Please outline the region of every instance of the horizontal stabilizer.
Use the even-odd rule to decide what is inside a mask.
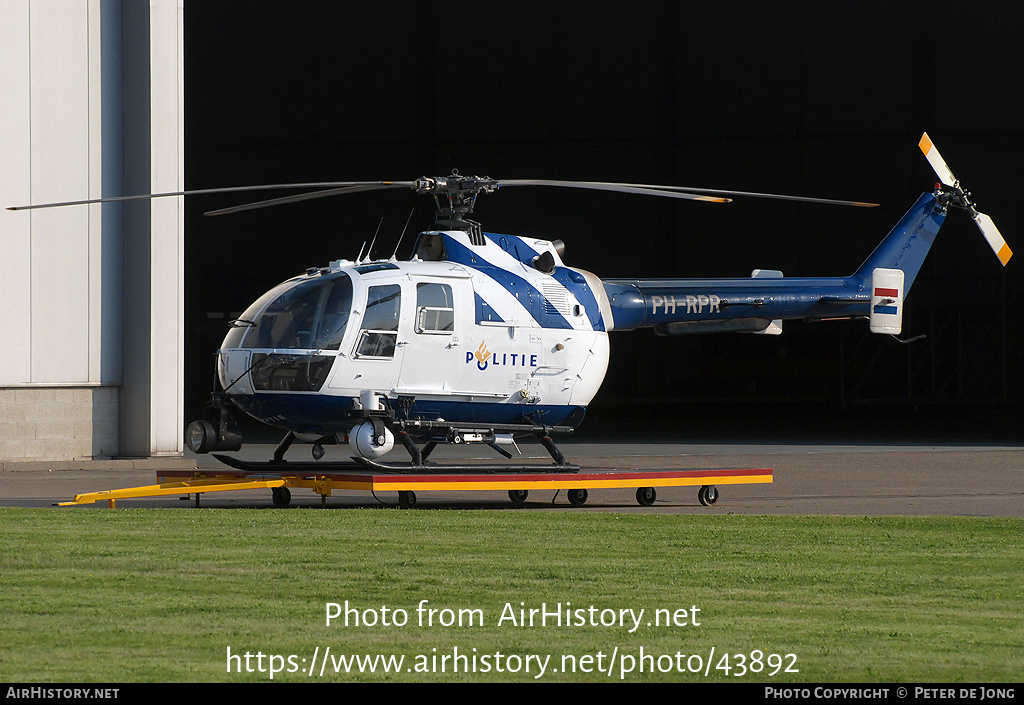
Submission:
[[[774,335],[781,335],[783,328],[783,321],[780,319],[774,319],[767,327],[762,330],[754,331],[755,334]],[[772,270],[754,269],[751,274],[751,278],[759,278],[782,279],[784,276],[781,270]]]

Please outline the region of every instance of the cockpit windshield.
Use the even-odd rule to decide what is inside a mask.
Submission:
[[[266,305],[263,298],[252,306],[234,325],[246,327],[239,347],[246,348],[308,349],[336,350],[340,347],[351,312],[352,300],[352,282],[345,272],[336,272],[306,280],[281,292]]]

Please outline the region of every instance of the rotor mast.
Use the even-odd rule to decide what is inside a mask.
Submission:
[[[435,226],[441,229],[460,230],[467,232],[474,244],[482,244],[483,237],[480,223],[470,220],[466,216],[473,212],[478,195],[482,192],[491,193],[499,187],[499,182],[489,177],[469,176],[461,176],[456,169],[448,177],[431,177],[423,176],[416,180],[414,187],[417,193],[433,195],[435,203]]]

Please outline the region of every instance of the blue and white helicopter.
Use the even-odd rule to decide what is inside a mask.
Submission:
[[[779,334],[786,319],[868,319],[872,333],[900,334],[904,302],[950,206],[967,208],[1004,266],[1012,254],[990,218],[978,212],[925,133],[920,145],[943,185],[923,194],[866,261],[849,277],[787,278],[777,271],[755,270],[749,279],[605,279],[562,263],[563,243],[485,232],[467,217],[480,194],[517,186],[572,187],[720,202],[751,194],[638,184],[493,179],[458,175],[405,182],[342,183],[326,190],[215,211],[225,213],[335,194],[386,188],[407,188],[434,196],[438,207],[435,228],[419,234],[411,260],[339,260],[291,279],[266,293],[232,324],[218,354],[219,391],[204,418],[189,426],[186,440],[194,452],[237,449],[241,440],[231,421],[231,407],[289,432],[274,458],[279,461],[294,437],[314,444],[314,457],[323,457],[322,444],[347,439],[357,457],[378,468],[398,467],[378,461],[400,440],[418,467],[437,443],[485,443],[508,456],[500,446],[522,433],[537,435],[559,465],[567,464],[550,435],[577,427],[605,377],[609,359],[609,332],[651,328],[663,336],[725,331]]]
[[[560,469],[573,468],[551,440],[552,435],[573,432],[603,382],[609,362],[609,333],[650,327],[663,336],[731,331],[779,335],[784,320],[867,319],[872,333],[900,334],[904,301],[951,206],[968,210],[1004,267],[1012,254],[990,218],[978,212],[925,133],[919,144],[942,183],[922,195],[860,267],[847,277],[784,277],[780,271],[755,270],[749,279],[605,279],[564,264],[562,242],[488,233],[468,217],[479,195],[519,185],[582,188],[724,203],[734,196],[755,196],[866,206],[875,204],[655,185],[533,180],[498,180],[457,174],[399,182],[350,182],[300,185],[322,190],[210,212],[220,214],[328,196],[383,189],[406,188],[434,196],[438,214],[433,228],[419,234],[410,260],[338,260],[285,281],[263,295],[232,323],[216,358],[219,386],[201,419],[189,424],[185,442],[196,453],[239,450],[242,441],[236,410],[287,432],[270,462],[253,463],[217,454],[224,463],[246,470],[281,468],[292,441],[312,442],[314,459],[321,460],[325,444],[349,442],[356,462],[380,470],[479,471],[482,466],[426,463],[437,444],[485,443],[509,459],[515,436],[536,436]],[[409,463],[382,462],[398,441],[409,452]],[[184,194],[237,190],[212,189]]]

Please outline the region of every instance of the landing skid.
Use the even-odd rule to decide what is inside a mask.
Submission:
[[[527,464],[516,465],[496,464],[477,464],[455,463],[442,464],[432,463],[425,465],[417,466],[410,463],[383,463],[369,459],[359,458],[353,458],[360,466],[378,473],[433,473],[456,474],[462,473],[483,474],[506,474],[529,473],[535,474],[547,472],[558,473],[577,473],[581,468],[577,465],[568,463],[559,465]]]
[[[214,458],[232,468],[249,473],[280,473],[284,472],[297,475],[312,475],[336,473],[362,469],[362,465],[353,461],[335,462],[300,461],[286,461],[282,459],[278,459],[267,461],[248,461],[233,457],[219,454],[211,454]]]
[[[295,440],[295,434],[289,431],[275,449],[272,460],[266,461],[246,461],[226,455],[214,454],[214,458],[230,467],[248,472],[326,473],[368,469],[381,473],[436,473],[453,474],[526,473],[549,472],[572,473],[579,471],[579,466],[568,462],[552,439],[552,435],[569,435],[575,430],[571,427],[543,426],[524,424],[504,424],[483,426],[438,421],[402,420],[379,416],[367,417],[376,427],[388,429],[409,453],[410,462],[386,462],[354,456],[351,461],[333,462],[304,462],[286,461],[284,456]],[[496,444],[496,434],[532,434],[552,457],[553,464],[530,463],[512,464],[461,463],[448,461],[440,463],[428,462],[428,457],[441,442],[454,445],[471,444],[487,445],[507,459],[513,456]],[[319,459],[324,455],[322,443],[334,442],[325,437],[313,445],[313,456]],[[421,447],[416,444],[416,437],[430,439]]]
[[[338,462],[294,461],[277,460],[265,461],[246,461],[230,456],[213,454],[214,458],[232,468],[249,473],[287,473],[291,475],[318,475],[361,470],[369,470],[376,473],[411,474],[502,474],[554,472],[561,473],[579,473],[580,467],[574,464],[524,464],[511,466],[504,464],[428,463],[417,465],[410,463],[385,463],[356,457],[349,461]]]

